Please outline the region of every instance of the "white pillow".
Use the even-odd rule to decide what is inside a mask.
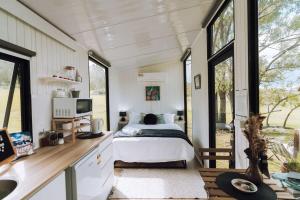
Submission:
[[[175,121],[175,114],[171,114],[165,113],[167,114],[164,114],[165,123],[168,124],[176,122]]]
[[[139,113],[134,112],[130,112],[129,115],[129,122],[127,123],[132,124],[139,124],[139,123],[141,119],[141,114]]]

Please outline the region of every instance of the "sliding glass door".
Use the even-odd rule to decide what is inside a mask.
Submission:
[[[225,56],[214,62],[211,62],[209,66],[209,73],[210,93],[209,91],[210,99],[210,148],[219,148],[234,149],[234,81],[233,52],[229,51]],[[218,161],[216,162],[212,161],[209,167],[225,168],[232,167],[232,164],[227,161]],[[222,153],[217,155],[223,155]]]
[[[279,0],[274,2],[267,0],[256,0],[251,2],[250,7],[250,20],[249,29],[254,30],[250,35],[249,45],[256,44],[250,50],[250,56],[255,59],[249,65],[250,79],[251,83],[250,88],[254,88],[250,93],[250,103],[253,107],[251,111],[255,113],[260,113],[266,117],[262,131],[270,140],[269,163],[269,167],[270,171],[280,171],[280,167],[289,155],[280,153],[283,151],[277,151],[278,147],[286,149],[292,156],[294,147],[298,142],[295,136],[300,134],[300,61],[300,26],[299,19],[300,7],[299,1]]]
[[[234,153],[234,67],[233,63],[234,45],[234,33],[233,0],[226,0],[210,23],[207,28],[208,51],[209,93],[209,147],[212,148],[232,149]],[[223,160],[220,161],[210,160],[210,167],[226,168],[233,167],[234,163]],[[218,153],[218,156],[222,156],[222,153]],[[210,154],[214,155],[216,154],[212,153]]]
[[[90,85],[90,96],[93,100],[93,117],[102,119],[104,122],[102,129],[104,131],[108,130],[110,129],[109,124],[109,105],[108,74],[108,69],[100,64],[94,60],[90,59],[89,62]]]
[[[185,131],[187,134],[190,140],[192,141],[192,79],[191,62],[191,58],[192,60],[191,53],[184,61],[184,92],[185,98],[184,102],[185,104]]]

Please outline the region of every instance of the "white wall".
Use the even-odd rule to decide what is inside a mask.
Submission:
[[[116,128],[117,122],[119,120],[118,116],[118,112],[122,110],[129,111],[143,112],[164,113],[176,113],[177,110],[184,108],[183,81],[183,65],[179,60],[171,62],[155,65],[138,68],[130,69],[122,69],[117,72],[118,90],[119,100],[113,104],[111,104],[111,127],[112,129]],[[138,73],[140,72],[162,72],[166,73],[166,78],[165,82],[141,82],[137,81]],[[160,101],[145,101],[145,85],[154,85],[160,86]]]
[[[202,29],[196,38],[192,46],[192,77],[198,74],[201,74],[201,89],[195,90],[193,77],[192,80],[192,98],[193,120],[193,141],[195,149],[196,155],[199,155],[197,150],[199,147],[204,148],[209,147],[209,120],[208,97],[208,73],[207,56],[206,29]]]
[[[248,142],[244,136],[240,126],[246,119],[249,115],[249,106],[248,81],[248,40],[247,33],[248,35],[247,12],[247,1],[235,1],[234,5],[235,13],[235,32],[234,55],[235,83],[235,146],[236,168],[246,168],[248,164],[248,160],[245,155],[244,151],[248,146]]]
[[[77,43],[66,36],[49,24],[23,6],[15,0],[8,1],[4,0],[0,0],[0,37],[1,39],[36,52],[38,54],[34,57],[30,58],[31,85],[32,103],[32,110],[33,132],[34,143],[38,146],[38,135],[43,129],[48,130],[50,129],[52,112],[51,107],[51,103],[52,91],[59,87],[65,87],[64,85],[54,84],[46,84],[41,81],[40,78],[50,76],[62,69],[67,65],[76,66],[83,78],[83,83],[75,88],[81,89],[81,97],[88,97],[88,58],[87,51],[79,46]]]
[[[121,88],[120,90],[119,74],[119,70],[116,69],[112,67],[109,70],[109,90],[110,108],[110,130],[116,130],[118,125],[119,118],[119,114],[120,108],[119,110],[120,98],[120,94]]]

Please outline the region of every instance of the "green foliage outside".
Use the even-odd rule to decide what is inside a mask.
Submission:
[[[272,138],[280,143],[288,144],[292,143],[294,133],[296,129],[300,129],[300,48],[300,1],[294,0],[258,0],[259,4],[258,8],[259,32],[259,97],[260,113],[267,117],[264,122],[263,133]],[[231,74],[226,71],[226,62],[223,62],[221,67],[217,69],[215,74],[216,84],[216,109],[218,114],[217,118],[219,122],[228,124],[232,106],[232,99],[230,96],[232,87],[230,78],[227,76]],[[230,3],[228,7],[220,16],[213,26],[213,52],[215,52],[231,40],[233,32],[232,7]],[[220,135],[221,131],[217,131],[217,145],[226,146],[227,142],[230,138],[230,134],[226,134],[222,131],[223,135]],[[271,171],[278,171],[281,163],[270,151],[270,165]],[[227,64],[227,67],[231,64]]]
[[[300,86],[300,17],[300,1],[288,0],[259,0],[259,59],[260,103],[260,112],[267,117],[264,123],[263,133],[280,143],[289,144],[293,144],[294,129],[300,129],[300,93],[298,89]],[[269,155],[273,157],[269,160],[271,171],[279,171],[282,162],[275,157],[270,150]]]

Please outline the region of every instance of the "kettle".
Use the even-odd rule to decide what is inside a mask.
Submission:
[[[102,127],[104,124],[104,120],[100,118],[97,118],[93,119],[91,124],[92,126],[92,131],[94,134],[98,134],[102,132]]]

